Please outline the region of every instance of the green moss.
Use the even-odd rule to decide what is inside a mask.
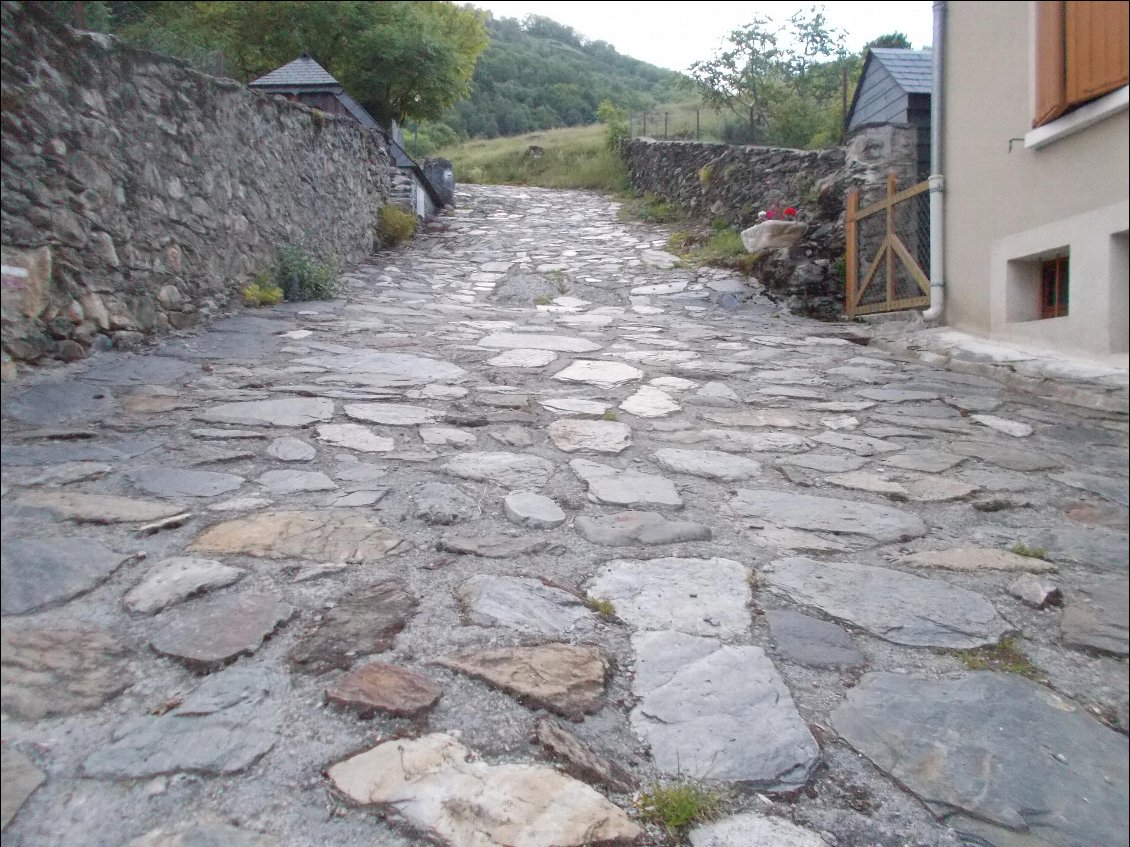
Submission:
[[[1017,646],[1013,638],[1009,637],[1001,640],[998,644],[974,649],[959,651],[957,655],[969,670],[987,670],[1017,674],[1030,679],[1039,679],[1041,676],[1038,670]]]
[[[1031,547],[1023,543],[1017,542],[1011,549],[1012,552],[1018,555],[1026,557],[1034,558],[1047,561],[1048,557],[1047,550],[1040,547]]]
[[[672,838],[679,837],[685,829],[693,824],[708,820],[718,815],[722,808],[723,798],[719,791],[703,785],[684,780],[665,784],[654,784],[650,790],[640,794],[638,804],[643,818],[651,822],[661,824]]]
[[[393,247],[408,241],[413,237],[417,223],[416,216],[410,212],[391,205],[385,205],[380,209],[377,230],[377,236],[382,246],[387,247]]]
[[[602,418],[607,421],[618,421],[618,416],[617,412],[613,409],[608,409],[603,413]]]

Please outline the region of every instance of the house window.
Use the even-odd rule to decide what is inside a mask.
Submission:
[[[1043,0],[1037,3],[1036,86],[1036,110],[1033,127],[1045,125],[1081,105],[1126,85],[1129,77],[1128,19],[1126,3],[1118,0]]]
[[[1066,255],[1045,260],[1041,264],[1040,307],[1040,318],[1045,319],[1067,316],[1069,303],[1069,264]]]

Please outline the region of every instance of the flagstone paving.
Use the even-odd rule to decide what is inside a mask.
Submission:
[[[867,329],[792,317],[751,282],[721,270],[680,267],[665,250],[666,230],[619,221],[612,201],[584,193],[472,186],[410,245],[348,272],[344,299],[243,312],[140,353],[110,352],[3,386],[3,819],[5,844],[461,845],[672,844],[662,827],[643,820],[632,792],[669,779],[696,778],[727,792],[721,817],[688,833],[692,845],[1026,846],[1127,843],[1127,418],[1026,395],[979,373],[958,373],[866,348]],[[1060,591],[1063,605],[1034,603],[1024,586]]]

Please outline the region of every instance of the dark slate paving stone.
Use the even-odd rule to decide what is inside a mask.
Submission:
[[[0,546],[0,609],[5,614],[21,614],[66,602],[94,588],[107,578],[124,562],[127,556],[114,552],[92,538],[62,538],[39,540],[24,538],[5,538]]]
[[[1084,709],[1044,687],[1014,675],[982,672],[959,679],[936,681],[889,673],[869,673],[832,715],[832,724],[841,737],[918,797],[947,825],[998,847],[1046,847],[1050,845],[1125,845],[1129,787],[1127,739],[1091,718]]]
[[[777,654],[790,661],[807,666],[820,668],[841,667],[854,667],[864,664],[864,655],[857,649],[851,636],[839,626],[796,612],[775,610],[764,613]]]
[[[124,438],[109,440],[88,440],[41,442],[30,444],[0,444],[0,464],[16,466],[37,466],[79,461],[96,461],[111,462],[134,458],[160,446],[160,441],[147,438]]]
[[[26,423],[45,426],[104,418],[113,412],[116,404],[110,391],[104,386],[76,380],[57,383],[41,383],[20,391],[7,392],[4,401],[4,416]]]
[[[125,385],[133,383],[152,385],[165,385],[173,383],[189,374],[199,372],[198,367],[175,358],[153,355],[139,355],[130,353],[106,352],[95,357],[83,375],[83,380],[111,385]]]
[[[158,619],[163,625],[150,641],[150,645],[158,654],[175,659],[195,671],[205,672],[217,669],[243,655],[255,652],[270,634],[294,615],[295,609],[273,593],[227,595],[169,612]]]
[[[173,498],[188,497],[213,497],[236,490],[245,482],[245,478],[232,474],[206,471],[156,467],[141,467],[129,470],[126,475],[138,489],[159,497]]]

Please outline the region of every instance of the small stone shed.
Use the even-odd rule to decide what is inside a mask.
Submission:
[[[446,204],[443,186],[435,186],[425,171],[402,147],[395,124],[389,129],[384,128],[357,102],[331,74],[309,55],[304,55],[249,83],[251,89],[280,95],[332,115],[353,119],[367,129],[380,134],[383,138],[391,160],[391,198],[394,203],[414,212],[421,219],[428,220]]]
[[[888,48],[869,48],[847,118],[847,132],[849,136],[862,129],[885,125],[910,125],[917,129],[917,170],[919,179],[925,179],[929,174],[930,154],[931,98],[933,78],[931,51]]]

